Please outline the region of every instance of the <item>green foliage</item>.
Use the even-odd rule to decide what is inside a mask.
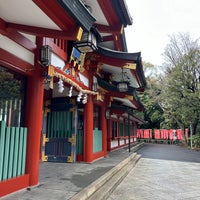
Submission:
[[[0,83],[1,81],[0,88],[0,99],[4,99],[14,97],[12,98],[16,98],[20,97],[21,82],[18,80],[14,78],[14,75],[8,72],[3,70],[4,69],[0,69]]]
[[[162,101],[161,104],[166,116],[171,117],[176,123],[179,128],[182,128],[186,126],[192,125],[194,134],[195,132],[195,128],[199,121],[200,113],[200,65],[199,61],[200,57],[200,48],[197,40],[193,42],[190,38],[188,34],[180,34],[171,36],[170,44],[166,46],[165,52],[165,56],[168,61],[168,67],[163,80],[161,97]]]
[[[158,67],[154,66],[149,63],[143,63],[145,73],[147,82],[147,87],[144,93],[139,96],[145,107],[143,114],[144,118],[148,123],[144,125],[144,128],[180,128],[184,130],[185,127],[191,127],[194,135],[199,128],[200,114],[200,46],[198,40],[192,40],[187,32],[186,34],[170,35],[170,43],[166,46],[164,55],[166,60],[165,64],[162,68],[162,74]]]
[[[158,83],[158,76],[156,75],[158,72],[158,71],[157,67],[154,66],[149,63],[144,63],[144,70],[146,75],[147,87],[144,93],[140,94],[139,95],[140,98],[145,107],[143,111],[143,117],[146,122],[147,123],[143,125],[142,128],[153,128],[151,129],[158,128],[159,130],[161,122],[164,120],[163,115],[163,111],[159,105],[156,101],[156,97],[160,94],[160,87]]]
[[[200,135],[196,135],[192,136],[192,149],[193,148],[197,150],[199,150],[200,148]],[[187,144],[189,147],[191,143],[191,136],[189,139],[188,137]]]

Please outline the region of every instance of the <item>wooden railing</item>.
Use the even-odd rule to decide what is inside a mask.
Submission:
[[[16,127],[20,127],[21,121],[21,106],[22,102],[21,99],[15,98],[16,99],[9,98],[11,99],[0,99],[0,121],[5,121],[7,126],[9,127],[12,126]]]
[[[61,49],[66,52],[67,52],[67,41],[62,39],[53,39],[53,41],[59,48],[60,46],[60,50]]]
[[[27,128],[17,127],[7,127],[5,121],[0,121],[0,181],[6,180],[12,178],[25,174],[25,166],[26,154],[27,134]]]

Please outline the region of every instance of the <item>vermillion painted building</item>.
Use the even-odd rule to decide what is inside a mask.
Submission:
[[[7,0],[0,3],[0,121],[0,196],[31,186],[38,184],[39,161],[58,162],[74,162],[78,161],[91,162],[98,158],[105,156],[107,152],[130,144],[135,142],[137,125],[144,122],[133,115],[135,111],[141,111],[143,107],[137,96],[137,92],[143,92],[146,84],[142,66],[141,53],[128,53],[127,50],[124,29],[127,25],[132,25],[132,19],[129,14],[125,0],[20,0],[16,1]]]

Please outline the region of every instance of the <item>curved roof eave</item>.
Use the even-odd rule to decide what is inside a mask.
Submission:
[[[117,51],[109,49],[99,46],[98,45],[97,53],[99,53],[106,56],[113,58],[125,60],[125,61],[130,62],[130,61],[135,62],[139,61],[139,60],[141,57],[141,52],[132,53]]]
[[[117,51],[108,49],[100,46],[98,46],[97,53],[98,53],[104,56],[109,57],[112,59],[117,59],[115,60],[123,61],[118,63],[123,63],[124,61],[124,64],[129,63],[135,63],[137,65],[136,68],[136,72],[138,79],[138,83],[139,81],[140,88],[137,89],[143,91],[146,86],[146,80],[144,74],[142,62],[141,56],[141,52],[132,53],[124,52]],[[133,71],[132,69],[131,71]]]
[[[130,14],[127,6],[125,0],[111,0],[111,1],[116,12],[119,17],[119,19],[124,26],[126,27],[127,25],[131,25],[133,24],[133,20]]]

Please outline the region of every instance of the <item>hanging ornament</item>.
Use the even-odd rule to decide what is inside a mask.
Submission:
[[[69,92],[68,96],[71,97],[72,97],[73,86],[71,86]]]
[[[83,98],[82,103],[85,104],[87,103],[87,99],[88,97],[86,93]]]
[[[64,89],[64,87],[63,80],[61,79],[59,79],[58,84],[58,91],[59,93],[63,93]]]
[[[77,102],[81,102],[80,101],[82,97],[82,92],[80,91],[77,97]]]

